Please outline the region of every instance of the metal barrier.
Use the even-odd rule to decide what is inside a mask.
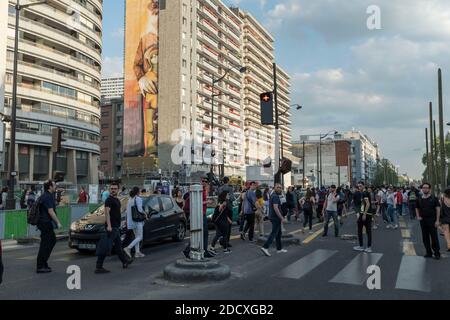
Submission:
[[[28,225],[27,220],[27,210],[14,210],[10,211],[0,211],[0,239],[10,240],[23,239],[27,239],[39,236],[40,233],[35,226]],[[88,213],[94,210],[100,206],[95,204],[72,204],[74,205],[58,207],[56,211],[62,226],[62,230],[57,230],[60,232],[68,232],[70,228],[71,223],[78,220]]]

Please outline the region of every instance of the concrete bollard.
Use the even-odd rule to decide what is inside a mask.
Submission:
[[[203,187],[200,185],[192,185],[190,188],[190,236],[191,234],[190,245],[191,249],[190,254],[190,258],[195,261],[200,261],[204,259],[204,250],[205,250],[203,242]]]
[[[203,282],[214,282],[224,280],[230,277],[231,271],[229,267],[225,265],[221,265],[217,260],[204,258],[203,227],[203,188],[199,185],[193,185],[190,189],[190,204],[191,228],[190,232],[191,236],[190,243],[190,259],[181,259],[167,266],[164,270],[164,278],[170,281],[182,283]]]

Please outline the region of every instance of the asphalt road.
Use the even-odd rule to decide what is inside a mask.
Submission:
[[[49,262],[54,272],[50,274],[41,275],[35,274],[36,245],[4,252],[3,256],[5,267],[4,282],[0,287],[0,299],[149,299],[204,300],[256,300],[279,299],[296,300],[303,299],[450,299],[450,260],[447,252],[442,251],[442,259],[438,261],[423,258],[424,251],[421,241],[420,229],[417,222],[404,218],[400,229],[396,230],[381,228],[374,230],[373,254],[355,252],[351,249],[357,244],[355,240],[343,240],[335,238],[332,226],[327,238],[321,237],[321,225],[315,226],[313,235],[300,233],[301,223],[295,222],[286,226],[288,232],[295,232],[303,241],[302,245],[289,246],[287,254],[277,254],[272,247],[273,257],[265,257],[260,250],[260,244],[244,242],[236,237],[238,231],[234,229],[233,252],[229,256],[219,252],[217,259],[231,268],[233,277],[226,281],[204,284],[176,284],[165,281],[162,275],[164,267],[180,258],[186,243],[176,243],[169,240],[144,248],[146,257],[135,261],[128,270],[123,270],[117,258],[108,258],[104,266],[113,272],[106,275],[94,275],[96,258],[91,255],[83,255],[67,247],[66,241],[58,242]],[[366,285],[368,265],[378,265],[381,273],[381,290],[369,290]],[[69,276],[66,271],[71,264],[81,268],[81,290],[69,290],[66,283]],[[346,219],[340,234],[356,234],[356,217],[352,215]],[[266,223],[266,230],[270,230],[270,223]],[[442,248],[446,247],[442,236]]]

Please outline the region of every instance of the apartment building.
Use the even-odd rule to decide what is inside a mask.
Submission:
[[[19,183],[39,183],[50,178],[53,166],[59,171],[67,172],[66,183],[75,184],[98,183],[98,169],[100,126],[100,93],[102,38],[102,0],[52,0],[47,3],[22,9],[20,13],[20,27],[19,31],[17,104],[16,167]],[[0,66],[6,65],[4,79],[0,71],[0,78],[5,84],[4,98],[0,102],[0,112],[7,115],[11,114],[14,45],[15,7],[16,1],[10,0],[0,4],[0,51],[6,50],[6,55],[0,54]],[[63,149],[57,156],[55,165],[50,149],[52,128],[61,127],[66,131]],[[6,125],[5,135],[6,141],[4,159],[8,159],[7,153],[10,137],[10,126]],[[8,171],[6,160],[1,171]]]
[[[122,77],[111,77],[109,78],[103,78],[101,81],[101,99],[106,101],[112,99],[120,98],[123,97],[124,93],[124,78]]]

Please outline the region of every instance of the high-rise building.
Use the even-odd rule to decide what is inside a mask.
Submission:
[[[123,145],[123,98],[117,98],[102,101],[101,110],[101,137],[100,146],[101,150],[100,161],[100,178],[103,179],[115,180],[120,179],[122,175]]]
[[[183,150],[183,160],[180,164],[188,164],[192,151],[195,160],[194,165],[190,167],[190,171],[209,171],[210,165],[211,133],[214,137],[213,149],[215,154],[212,161],[216,166],[225,162],[225,174],[245,176],[245,165],[261,164],[264,159],[274,156],[274,127],[261,127],[259,115],[259,94],[273,90],[273,39],[268,33],[251,15],[234,8],[229,8],[221,1],[200,0],[194,2],[183,0],[179,1],[165,1],[159,12],[159,56],[158,116],[160,124],[158,126],[158,154],[160,166],[170,170],[173,165],[173,149],[179,141],[173,139],[179,136],[173,133],[182,128],[195,143],[194,150]],[[279,119],[283,134],[285,155],[290,153],[291,140],[289,115],[289,75],[278,67],[279,100],[280,114],[285,114]],[[269,40],[263,41],[254,37],[253,32]],[[241,66],[247,67],[245,74],[241,73]]]
[[[122,77],[111,77],[109,78],[103,78],[101,81],[101,96],[102,100],[107,100],[119,98],[123,97],[124,93],[124,78]]]
[[[20,12],[20,25],[18,55],[17,116],[16,155],[16,167],[19,183],[38,183],[50,178],[53,168],[66,173],[66,184],[75,184],[98,183],[98,160],[100,152],[99,142],[100,130],[100,93],[102,38],[102,0],[52,0],[45,4],[24,8]],[[6,65],[5,85],[5,96],[0,102],[0,113],[11,114],[14,44],[15,8],[16,0],[2,1],[0,8],[0,51],[6,49],[6,58],[0,53],[0,66]],[[52,128],[61,127],[65,130],[63,149],[55,158],[55,164],[50,149]],[[10,127],[6,125],[6,150],[4,159],[8,159],[7,154],[10,136]],[[5,160],[3,171],[8,170]]]

